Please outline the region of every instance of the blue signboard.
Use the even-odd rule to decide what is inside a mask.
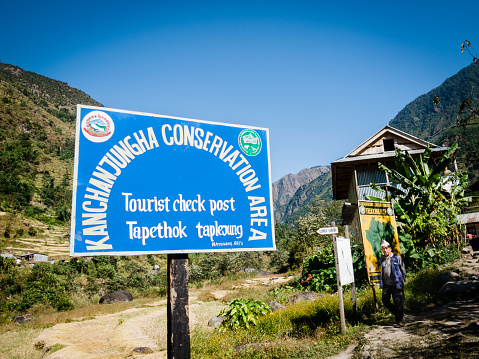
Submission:
[[[203,121],[79,105],[77,111],[75,162],[70,251],[70,256],[123,255],[166,253],[222,252],[271,250],[275,249],[270,170],[268,129]]]

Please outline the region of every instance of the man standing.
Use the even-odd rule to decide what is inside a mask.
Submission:
[[[404,291],[404,283],[406,276],[405,266],[400,256],[392,253],[391,245],[386,241],[382,241],[381,246],[381,250],[383,254],[380,261],[381,263],[380,287],[383,289],[382,294],[382,302],[387,309],[394,314],[396,323],[396,324],[400,326],[404,324],[402,323],[403,317]],[[391,296],[393,300],[391,304]]]

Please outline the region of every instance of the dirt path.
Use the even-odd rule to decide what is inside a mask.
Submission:
[[[479,299],[475,298],[452,301],[447,304],[424,310],[420,315],[406,316],[404,326],[398,328],[391,323],[383,323],[364,335],[364,343],[358,351],[362,353],[362,358],[372,358],[376,359],[387,358],[435,358],[439,355],[443,358],[472,358],[479,357]]]
[[[449,275],[450,280],[443,288],[450,293],[453,291],[463,299],[454,300],[444,304],[430,305],[424,308],[420,313],[413,315],[406,315],[404,319],[404,326],[398,327],[394,325],[394,319],[380,322],[376,327],[364,335],[360,343],[353,344],[343,352],[328,359],[348,359],[352,358],[371,359],[408,358],[437,358],[439,355],[441,359],[456,358],[479,358],[479,298],[477,294],[479,290],[479,252],[472,252],[457,264],[459,269]]]
[[[34,340],[33,344],[38,343],[51,347],[58,344],[64,347],[52,353],[46,353],[44,359],[91,359],[102,358],[106,359],[129,358],[136,358],[161,359],[167,356],[166,328],[167,322],[167,314],[166,309],[167,303],[166,299],[138,308],[133,308],[117,313],[90,319],[58,324],[45,330]],[[216,301],[204,302],[198,300],[199,291],[189,291],[189,298],[190,330],[198,326],[206,327],[210,318],[217,315],[224,306],[223,302],[218,301],[229,292],[222,290],[217,290],[210,293]],[[261,286],[267,286],[289,281],[292,277],[267,276],[256,278],[248,279],[233,289]],[[138,354],[133,351],[138,348],[148,348],[153,352],[148,354]]]
[[[103,316],[97,318],[68,323],[58,324],[45,330],[35,339],[33,343],[43,343],[49,347],[58,344],[64,346],[61,350],[45,355],[44,358],[59,359],[85,359],[106,358],[110,359],[123,358],[144,358],[155,359],[166,358],[166,299],[141,308],[134,308],[117,313]],[[205,326],[210,318],[218,314],[224,305],[218,302],[209,302],[205,303],[198,301],[196,293],[190,293],[190,330],[199,325]],[[146,348],[152,351],[148,354],[140,354],[133,352],[137,348]]]

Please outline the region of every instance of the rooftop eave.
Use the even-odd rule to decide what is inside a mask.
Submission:
[[[395,157],[395,151],[388,151],[383,153],[377,154],[361,155],[348,157],[346,156],[331,163],[331,165],[339,164],[349,162],[370,162],[371,160],[375,160],[386,159]],[[431,149],[431,153],[438,153],[436,152],[442,153],[446,152],[450,147],[436,147]],[[412,156],[424,153],[426,149],[419,149],[415,150],[408,150],[407,152]]]

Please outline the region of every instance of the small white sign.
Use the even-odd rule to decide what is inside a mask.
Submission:
[[[338,234],[338,227],[325,227],[317,230],[317,233],[322,235],[331,234]]]
[[[341,237],[337,237],[336,240],[338,253],[337,254],[339,267],[339,271],[340,285],[343,286],[354,282],[354,273],[353,266],[351,249],[350,244],[350,240],[346,238]]]

